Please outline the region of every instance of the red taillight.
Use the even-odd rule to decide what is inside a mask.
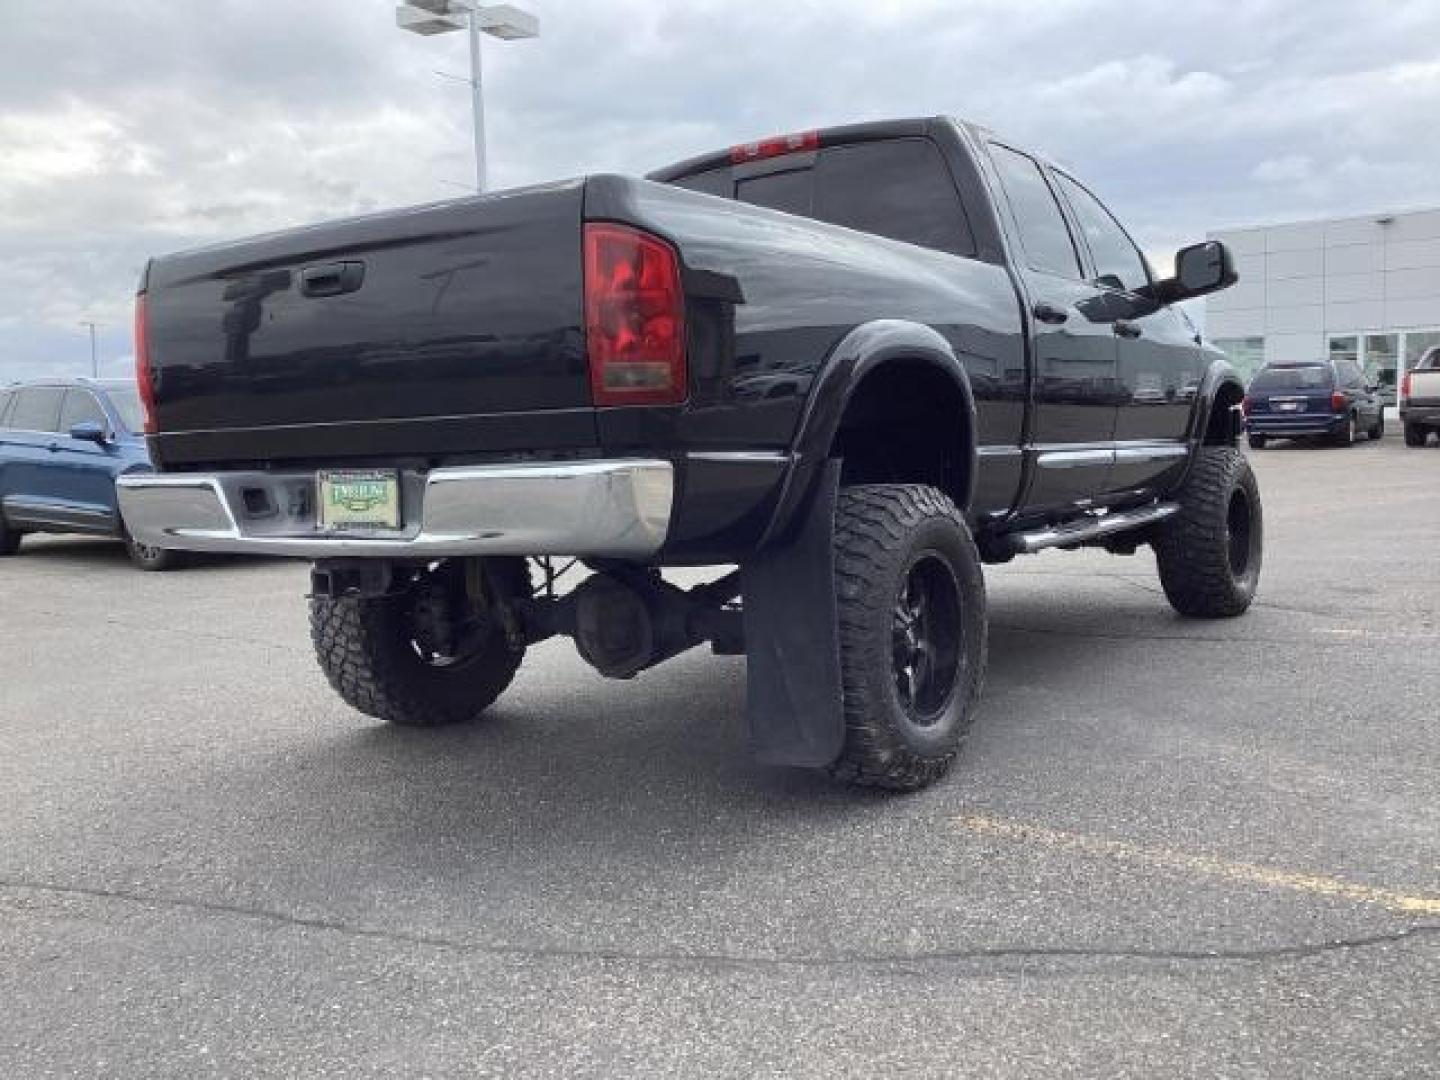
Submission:
[[[1252,406],[1252,397],[1248,394],[1243,397],[1241,405],[1243,415],[1247,416],[1250,414]]]
[[[771,158],[794,152],[811,151],[819,149],[819,131],[808,131],[774,137],[733,147],[730,152],[730,160],[734,165]]]
[[[156,432],[153,376],[149,357],[147,304],[146,295],[142,293],[137,295],[134,313],[134,344],[136,381],[144,419],[144,432],[148,434]]]
[[[678,404],[686,398],[685,316],[678,255],[669,244],[644,232],[618,224],[592,223],[584,227],[585,314],[590,380],[595,406]]]
[[[1408,370],[1403,376],[1400,389],[1400,398],[1406,400],[1411,397],[1412,387],[1412,374]]]
[[[1348,406],[1348,401],[1344,393],[1337,391],[1332,391],[1330,402],[1333,411],[1338,412],[1344,411]]]

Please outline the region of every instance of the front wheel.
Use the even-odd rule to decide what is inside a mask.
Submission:
[[[403,727],[434,727],[472,720],[493,703],[509,687],[524,657],[525,648],[512,646],[494,610],[469,595],[462,563],[445,563],[419,572],[398,593],[372,598],[311,599],[310,630],[317,659],[331,685],[345,702],[362,713]],[[508,595],[529,596],[529,573],[524,559],[492,559],[488,577]]]
[[[1254,599],[1263,555],[1263,517],[1258,485],[1248,460],[1234,447],[1201,447],[1177,498],[1181,512],[1162,523],[1152,541],[1163,589],[1173,608],[1182,615],[1201,618],[1234,617],[1246,611]]]
[[[1373,441],[1378,441],[1383,439],[1385,430],[1385,419],[1383,407],[1377,413],[1376,419],[1374,425],[1368,429],[1368,438]]]
[[[986,596],[979,555],[964,519],[948,497],[932,487],[917,485],[858,485],[841,491],[833,531],[845,736],[842,753],[830,767],[831,775],[851,784],[897,790],[918,790],[938,780],[951,766],[973,721],[973,708],[982,683],[987,647]]]
[[[141,543],[127,533],[124,538],[127,554],[132,564],[139,569],[149,572],[159,572],[174,568],[181,560],[181,553]]]

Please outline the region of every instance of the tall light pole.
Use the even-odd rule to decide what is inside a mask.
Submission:
[[[476,177],[476,191],[485,192],[487,185],[485,129],[481,71],[481,34],[485,33],[504,40],[531,38],[539,36],[539,19],[534,15],[510,4],[483,5],[472,0],[409,0],[396,7],[396,22],[401,29],[427,37],[468,28],[471,71],[469,82],[471,86]]]
[[[98,323],[93,321],[83,320],[77,324],[88,328],[89,332],[92,378],[98,378],[98,360],[96,334]]]

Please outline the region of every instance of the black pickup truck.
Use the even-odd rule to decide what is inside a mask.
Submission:
[[[948,769],[968,728],[986,664],[987,618],[982,565],[1049,547],[1153,548],[1166,596],[1187,617],[1234,617],[1251,604],[1261,563],[1261,502],[1238,440],[1243,384],[1173,302],[1224,288],[1237,278],[1223,244],[1204,242],[1178,252],[1175,277],[1158,280],[1118,221],[1072,174],[974,124],[935,118],[853,125],[771,139],[684,161],[641,179],[599,175],[304,228],[156,259],[145,270],[137,306],[137,369],[156,474],[122,478],[121,505],[130,533],[156,547],[295,555],[312,560],[311,624],[318,660],[338,693],[357,710],[398,724],[428,726],[472,719],[506,690],[531,643],[565,634],[603,675],[624,679],[698,644],[747,656],[749,730],[763,761],[827,769],[843,781],[897,789],[924,787]],[[662,578],[662,566],[738,567],[688,591]],[[567,557],[590,571],[574,588],[556,588]]]

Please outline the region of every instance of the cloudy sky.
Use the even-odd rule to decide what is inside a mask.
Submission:
[[[540,40],[486,45],[492,184],[504,186],[599,170],[641,172],[676,158],[772,133],[868,118],[953,112],[1046,150],[1088,179],[1157,255],[1220,226],[1440,204],[1440,1],[1162,0],[783,0],[529,0],[544,25]],[[5,0],[0,30],[0,378],[88,368],[89,342],[79,320],[100,320],[102,363],[117,373],[129,364],[129,311],[135,280],[147,254],[353,212],[456,196],[472,174],[467,88],[434,72],[467,72],[464,35],[424,39],[395,30],[391,0]]]

